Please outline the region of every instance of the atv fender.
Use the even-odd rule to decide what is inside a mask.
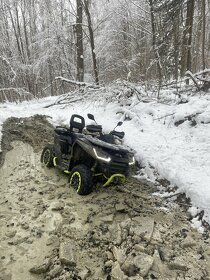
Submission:
[[[77,140],[72,146],[71,153],[71,155],[69,165],[69,172],[76,165],[80,164],[84,164],[88,166],[90,168],[94,165],[95,161],[92,147],[90,145],[85,143],[85,142]]]

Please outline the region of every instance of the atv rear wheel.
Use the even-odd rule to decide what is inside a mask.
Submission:
[[[53,145],[48,144],[48,145],[45,146],[42,152],[41,157],[41,161],[45,166],[49,168],[52,167],[53,167],[53,163],[54,153]]]
[[[92,175],[91,171],[87,166],[83,165],[76,165],[72,170],[70,174],[70,180],[69,178],[70,186],[73,186],[76,190],[79,195],[86,195],[90,193],[91,193],[93,184],[92,179]]]

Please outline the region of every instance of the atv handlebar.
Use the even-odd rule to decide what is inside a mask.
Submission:
[[[86,128],[88,132],[92,133],[96,133],[97,132],[102,133],[102,126],[100,125],[87,125]]]
[[[119,132],[114,130],[110,132],[111,135],[119,137],[121,139],[123,139],[125,135],[126,134],[122,131],[123,132]]]
[[[86,125],[85,130],[84,132],[98,138],[99,139],[105,142],[112,144],[119,144],[116,142],[120,142],[120,144],[121,144],[125,134],[126,133],[122,132],[115,131],[115,128],[122,125],[123,123],[122,121],[118,122],[116,126],[113,130],[108,133],[105,133],[105,135],[102,131],[102,126],[97,124],[95,120],[94,115],[90,114],[87,114],[88,118],[95,121],[96,124],[88,125]]]

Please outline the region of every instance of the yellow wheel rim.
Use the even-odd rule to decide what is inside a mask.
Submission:
[[[70,179],[70,186],[74,186],[72,187],[76,188],[77,192],[79,192],[81,187],[81,176],[79,172],[77,171],[75,171],[72,175]]]

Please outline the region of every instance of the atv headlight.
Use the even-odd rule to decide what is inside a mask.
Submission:
[[[95,149],[94,147],[93,149],[94,153],[97,159],[101,160],[105,162],[110,162],[111,161],[111,157],[106,156],[106,154],[104,154],[104,153],[100,151]]]
[[[133,155],[129,160],[129,165],[134,165],[135,163],[135,159]]]

